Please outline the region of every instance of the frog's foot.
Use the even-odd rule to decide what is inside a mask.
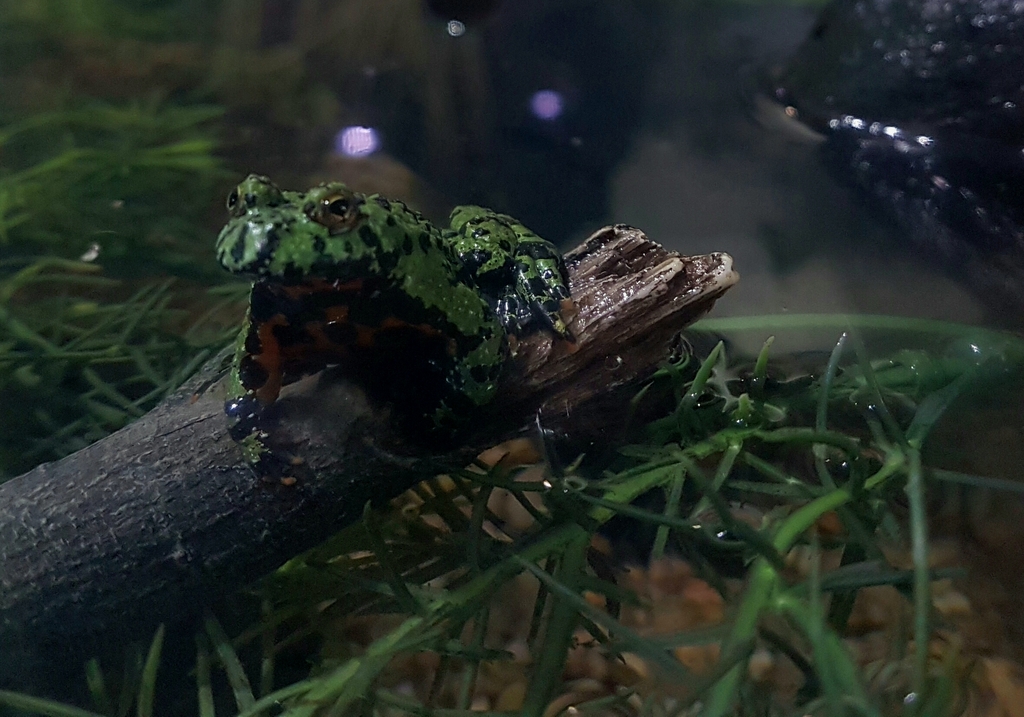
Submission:
[[[539,323],[541,329],[550,331],[559,337],[571,343],[575,343],[575,338],[567,326],[568,322],[575,313],[575,303],[568,297],[557,302],[551,300],[544,303],[526,300],[517,293],[509,292],[497,301],[494,308],[503,324],[507,334],[511,337],[520,337],[537,330]]]
[[[255,462],[250,465],[261,481],[269,483],[278,483],[285,486],[292,486],[297,483],[305,466],[304,460],[298,456],[277,450],[268,450]]]
[[[263,417],[264,407],[254,395],[248,394],[237,398],[229,399],[225,404],[225,412],[230,421],[229,435],[240,446],[245,460],[261,480],[290,486],[296,483],[304,463],[303,459],[287,451],[268,445],[270,435],[263,427]]]
[[[571,312],[574,305],[568,287],[564,262],[552,245],[543,241],[527,241],[518,245],[515,258],[518,269],[518,275],[514,294],[504,297],[505,303],[520,329],[533,321],[540,320],[546,327],[562,339],[572,343],[575,339],[568,327],[565,316]]]

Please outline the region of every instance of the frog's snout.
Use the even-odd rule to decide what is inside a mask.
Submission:
[[[268,264],[272,256],[271,244],[269,240],[275,233],[273,228],[242,220],[229,222],[220,233],[216,246],[217,258],[222,267],[233,273],[258,275]]]

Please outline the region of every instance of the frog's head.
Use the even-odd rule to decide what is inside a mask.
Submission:
[[[311,269],[316,262],[326,239],[330,236],[349,231],[361,222],[360,207],[364,199],[340,183],[323,184],[304,193],[281,190],[266,177],[251,174],[228,195],[227,204],[230,218],[218,237],[216,248],[218,260],[223,267],[232,273],[285,279],[300,276]]]

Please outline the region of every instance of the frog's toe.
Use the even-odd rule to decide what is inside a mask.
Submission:
[[[302,470],[306,462],[301,458],[290,453],[278,450],[265,450],[252,465],[253,470],[262,482],[292,486],[296,484],[301,476]]]
[[[225,402],[224,411],[229,420],[228,432],[232,439],[239,443],[243,443],[259,432],[263,409],[253,395],[247,394],[231,398]]]
[[[551,322],[551,330],[562,339],[571,343],[575,343],[575,337],[570,330],[564,320],[559,317],[555,317]]]
[[[565,340],[570,341],[575,340],[568,328],[564,312],[566,305],[572,306],[571,295],[567,284],[564,266],[557,256],[546,254],[549,249],[545,246],[531,246],[532,254],[519,256],[519,280],[516,292],[527,306],[530,317],[523,323],[528,323],[532,320],[539,320],[546,328]]]
[[[567,320],[571,320],[571,315],[575,310],[575,305],[565,289],[565,296],[561,296],[562,291],[553,291],[542,299],[533,301],[534,314],[543,318],[548,329],[564,340],[574,343],[575,338],[568,326]],[[564,290],[564,286],[559,286],[555,289]]]
[[[526,301],[518,294],[510,292],[498,300],[496,306],[496,312],[506,331],[509,335],[518,336],[526,333],[528,326],[534,318],[534,312],[530,303]]]

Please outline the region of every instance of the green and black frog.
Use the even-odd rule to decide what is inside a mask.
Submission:
[[[265,177],[250,174],[227,198],[230,219],[217,238],[217,257],[225,270],[254,277],[246,323],[240,335],[225,409],[231,423],[230,432],[260,476],[290,481],[288,460],[267,447],[262,413],[276,400],[283,385],[334,364],[342,364],[375,392],[391,401],[428,432],[448,433],[495,395],[498,379],[510,355],[510,337],[544,329],[569,342],[574,340],[563,318],[572,306],[564,260],[556,248],[511,217],[474,206],[456,207],[448,228],[438,228],[402,202],[355,192],[340,183],[325,183],[304,192],[283,191]]]

